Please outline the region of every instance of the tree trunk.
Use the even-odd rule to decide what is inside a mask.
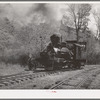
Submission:
[[[79,32],[80,31],[76,30],[76,37],[77,43],[79,40]]]

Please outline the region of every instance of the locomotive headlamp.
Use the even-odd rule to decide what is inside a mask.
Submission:
[[[83,45],[81,46],[85,48],[85,45]]]

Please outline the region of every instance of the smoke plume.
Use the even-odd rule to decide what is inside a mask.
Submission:
[[[62,17],[62,14],[63,16],[61,9],[62,11],[61,5],[57,4],[52,4],[44,3],[46,4],[42,3],[37,3],[39,4],[33,4],[29,11],[28,15],[30,15],[36,13],[40,13],[49,20],[52,21],[50,20],[60,21]]]

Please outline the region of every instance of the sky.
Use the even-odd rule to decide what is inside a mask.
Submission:
[[[19,16],[20,19],[24,21],[27,21],[29,18],[26,16],[31,7],[33,7],[33,10],[38,8],[36,8],[37,6],[36,5],[38,4],[32,3],[11,3],[12,7],[13,11],[14,9],[15,17],[18,16]],[[48,7],[51,9],[53,14],[48,16],[48,17],[51,16],[57,20],[61,20],[63,13],[63,9],[67,9],[67,6],[63,3],[52,3],[54,4],[50,3]],[[92,15],[89,16],[90,20],[89,23],[89,27],[94,33],[96,30],[95,21]],[[92,4],[94,10],[95,9],[100,9],[100,4]]]
[[[11,4],[17,13],[17,14],[21,15],[19,14],[24,15],[28,12],[28,11],[33,4],[34,9],[36,6],[36,4],[32,3],[27,3],[29,4],[24,3],[22,4]],[[62,14],[61,9],[67,8],[66,7],[66,5],[64,4],[58,4],[52,3],[54,4],[49,4],[49,8],[53,10],[55,12],[56,12],[54,16],[56,16],[56,17],[59,21],[62,17]]]

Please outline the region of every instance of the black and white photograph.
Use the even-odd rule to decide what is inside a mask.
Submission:
[[[93,90],[100,89],[100,3],[72,3],[67,2],[61,3],[44,3],[46,2],[40,3],[36,2],[28,3],[20,2],[15,3],[7,2],[9,3],[3,2],[5,3],[0,3],[0,90],[8,90],[12,89],[14,90],[18,89],[39,90],[54,90],[52,89],[61,90],[66,90],[71,89],[69,90],[85,89],[85,90],[89,89]],[[56,93],[56,90],[51,92]]]

